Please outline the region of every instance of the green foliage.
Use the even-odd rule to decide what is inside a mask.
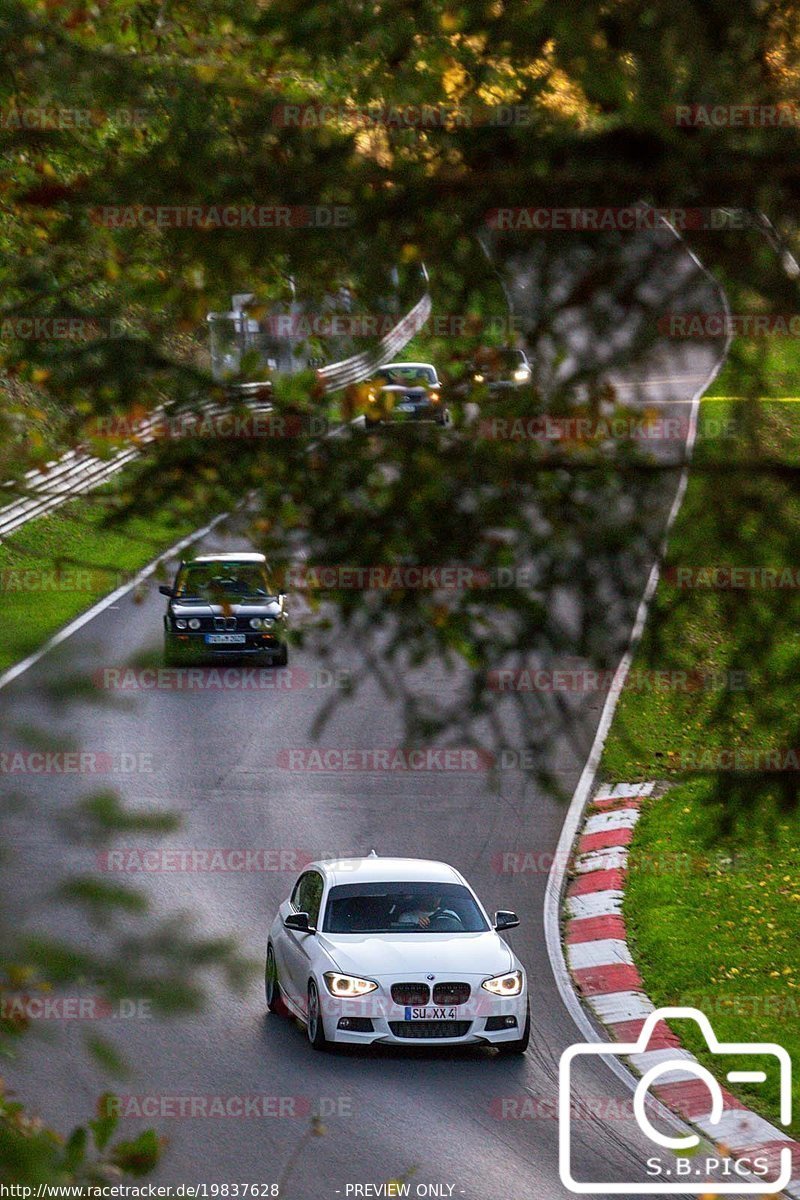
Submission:
[[[678,786],[646,805],[634,836],[624,911],[633,952],[648,994],[656,1005],[694,1006],[706,1013],[719,1040],[735,1042],[776,1042],[785,1047],[794,1061],[799,1051],[800,984],[795,950],[800,934],[800,896],[797,873],[797,847],[800,828],[797,812],[789,815],[767,800],[739,820],[728,836],[720,840],[717,804],[710,781],[699,780]],[[768,1084],[733,1087],[744,1103],[774,1122],[779,1122],[778,1075],[765,1061]],[[716,1065],[694,1024],[687,1021],[675,1026],[683,1042],[713,1072]],[[736,1066],[751,1069],[756,1064],[743,1058]],[[794,1101],[800,1097],[800,1084],[794,1079]],[[789,1135],[798,1136],[797,1120]]]
[[[364,312],[387,296],[387,271],[397,263],[415,280],[426,263],[442,313],[498,312],[500,290],[515,303],[536,361],[536,384],[481,414],[511,419],[612,411],[618,399],[602,392],[594,355],[576,362],[565,329],[577,313],[588,317],[590,348],[612,349],[605,366],[622,370],[654,344],[659,310],[640,285],[654,274],[680,285],[681,272],[657,254],[632,269],[624,238],[613,236],[487,237],[486,213],[499,206],[622,206],[643,199],[665,209],[715,205],[780,214],[797,210],[796,133],[790,128],[685,130],[664,114],[675,103],[775,103],[797,91],[797,4],[721,5],[715,0],[614,5],[554,0],[408,4],[282,0],[181,0],[158,6],[123,0],[84,6],[9,0],[0,11],[0,163],[3,399],[0,403],[0,475],[25,492],[24,473],[65,448],[115,449],[97,434],[97,420],[139,418],[166,404],[168,413],[224,398],[211,381],[201,331],[208,310],[227,310],[231,293],[250,290],[265,304],[280,295],[288,274],[312,303],[346,283]],[[336,620],[356,644],[355,687],[369,673],[404,704],[407,740],[443,738],[532,751],[537,779],[556,787],[548,753],[557,734],[577,732],[572,714],[545,694],[509,697],[510,719],[501,721],[488,673],[497,666],[578,658],[602,669],[617,663],[621,626],[634,611],[659,534],[661,508],[653,481],[675,473],[628,442],[556,444],[472,435],[433,438],[410,428],[403,437],[348,434],[311,448],[305,439],[157,439],[125,476],[103,523],[67,510],[0,549],[0,565],[91,563],[106,589],[111,571],[134,569],[184,530],[252,492],[251,540],[287,568],[302,549],[312,566],[469,565],[495,583],[456,591],[338,589],[308,597],[321,634]],[[103,923],[104,949],[1,930],[2,986],[94,983],[109,997],[144,995],[165,1013],[197,1007],[209,968],[240,985],[247,968],[229,940],[198,938],[180,917],[153,921],[134,893],[81,878],[48,900]],[[756,478],[748,438],[759,436],[759,410],[749,405],[725,454],[726,495],[709,517],[698,482],[689,500],[696,525],[717,547],[740,535],[741,555],[761,538],[775,558],[793,548],[795,461],[764,461]],[[0,1163],[9,1180],[51,1181],[149,1169],[159,1149],[155,1132],[113,1149],[108,1123],[62,1141],[5,1100],[0,1115]],[[693,234],[691,243],[726,282],[735,305],[792,311],[797,285],[776,272],[774,254],[753,230]],[[334,230],[292,221],[253,229],[143,220],[141,207],[343,206],[350,223]],[[426,104],[477,117],[433,128],[365,126],[346,118],[299,128],[286,118],[285,104],[365,107]],[[771,719],[795,665],[766,602],[753,601],[754,634],[735,647],[772,666],[775,697],[754,716]],[[139,821],[108,796],[94,796],[65,818],[65,828],[94,847]],[[75,602],[50,596],[32,633],[21,606],[5,602],[9,662],[76,612]],[[279,416],[333,411],[309,376],[276,387]],[[476,338],[436,340],[419,338],[446,381],[458,378]],[[758,351],[737,358],[730,395],[764,395],[769,361]],[[423,663],[440,667],[455,683],[444,712],[413,677]],[[75,338],[37,336],[14,322],[28,318],[83,321]],[[93,115],[64,127],[9,119],[30,109]],[[87,680],[54,681],[47,699],[62,706],[92,691]],[[641,318],[634,346],[613,350],[620,308]],[[680,625],[678,653],[699,650],[699,626]],[[494,124],[485,111],[515,105],[527,119]],[[708,454],[697,465],[719,478],[724,465]],[[166,828],[171,818],[149,814],[140,829]],[[713,618],[736,623],[723,598]]]

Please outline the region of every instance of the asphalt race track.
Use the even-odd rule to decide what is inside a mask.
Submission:
[[[111,784],[136,806],[177,810],[185,817],[182,830],[160,841],[132,843],[179,849],[265,849],[277,852],[262,870],[198,870],[117,876],[146,886],[156,910],[189,912],[206,932],[234,932],[260,967],[243,997],[216,985],[206,1012],[174,1020],[110,1019],[90,1023],[123,1050],[134,1072],[115,1087],[122,1096],[228,1098],[268,1097],[267,1115],[193,1116],[156,1115],[125,1119],[124,1131],[156,1126],[169,1140],[155,1181],[169,1183],[274,1183],[309,1128],[311,1112],[321,1113],[325,1131],[300,1145],[284,1194],[304,1200],[354,1196],[353,1185],[381,1184],[411,1172],[411,1185],[439,1185],[439,1194],[481,1200],[545,1200],[568,1195],[558,1174],[557,1075],[560,1052],[580,1037],[555,987],[543,938],[542,915],[547,873],[563,822],[566,804],[536,789],[521,769],[502,770],[498,793],[489,789],[482,771],[291,770],[281,750],[312,747],[313,716],[329,694],[311,649],[292,654],[291,669],[301,686],[264,691],[141,691],[124,704],[73,703],[67,710],[53,705],[45,690],[56,674],[115,667],[160,648],[163,601],[152,583],[140,603],[127,596],[98,616],[6,689],[0,698],[10,711],[111,757],[127,752],[138,769],[90,778],[48,776],[36,781],[37,807],[9,820],[7,835],[14,858],[8,868],[21,914],[36,925],[42,896],[63,871],[94,867],[94,853],[68,846],[52,816],[89,786]],[[449,1053],[384,1050],[313,1053],[302,1030],[265,1012],[262,968],[268,925],[302,865],[313,858],[365,853],[374,848],[380,853],[446,859],[465,874],[489,909],[515,908],[523,924],[506,936],[528,969],[533,1022],[531,1046],[524,1059],[502,1059],[483,1049]],[[24,1040],[20,1059],[3,1070],[35,1111],[62,1130],[90,1117],[107,1083],[82,1050],[88,1021],[46,1022],[43,1034]],[[650,1147],[630,1116],[630,1092],[605,1066],[596,1063],[576,1084],[575,1171],[584,1179],[641,1181]],[[616,378],[666,415],[688,420],[689,403],[719,359],[720,345],[665,344]],[[400,716],[372,683],[339,707],[320,744],[336,748],[391,747],[400,741]],[[579,698],[578,731],[556,745],[554,757],[565,796],[571,795],[585,761],[604,697],[593,692]],[[678,471],[654,480],[662,522],[672,502]],[[533,868],[517,873],[503,870],[503,853],[531,853]],[[336,655],[343,671],[352,665],[354,651],[342,640]],[[235,535],[210,536],[205,549],[236,545]],[[62,906],[55,919],[54,933],[66,931],[70,915]],[[431,671],[424,682],[431,692],[450,685]],[[703,282],[708,309],[721,307],[710,285]]]

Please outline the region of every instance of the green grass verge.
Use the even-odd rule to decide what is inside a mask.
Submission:
[[[800,782],[800,739],[795,684],[800,668],[800,499],[793,476],[780,472],[800,466],[800,405],[769,401],[757,406],[716,399],[700,406],[700,437],[685,500],[671,536],[666,560],[642,639],[607,742],[602,765],[607,778],[624,781],[657,778],[678,778],[690,770],[747,769],[783,762],[793,753]],[[718,588],[707,569],[742,567],[745,586]],[[772,586],[761,568],[774,570],[786,586]],[[777,464],[777,473],[760,471],[759,462]]]
[[[800,1062],[800,822],[795,792],[800,776],[800,736],[796,684],[800,668],[800,499],[792,473],[800,464],[800,404],[783,402],[782,396],[800,395],[800,352],[786,342],[740,347],[740,360],[758,355],[772,372],[771,396],[741,402],[721,398],[744,394],[736,361],[722,373],[711,396],[701,404],[699,439],[686,497],[671,536],[665,566],[606,747],[600,771],[610,780],[665,779],[675,784],[666,796],[646,804],[633,840],[625,913],[635,960],[654,1003],[692,1005],[704,1011],[723,1041],[778,1041]],[[778,1124],[778,1097],[774,1065],[767,1067],[770,1084],[732,1087],[747,1104]],[[702,586],[698,568],[745,567],[746,587]],[[715,1065],[693,1026],[683,1022],[680,1037],[713,1072]],[[765,586],[764,567],[782,573],[789,567],[788,587]],[[795,1070],[795,1114],[800,1113],[800,1081]]]
[[[784,1046],[797,1066],[800,1061],[800,878],[798,871],[800,817],[765,804],[738,833],[721,846],[709,781],[698,780],[678,786],[645,806],[632,844],[629,881],[624,909],[632,952],[650,997],[656,1005],[692,1005],[705,1013],[722,1041],[771,1041]],[[730,1089],[757,1112],[777,1124],[779,1108],[776,1063],[765,1058],[767,1085],[739,1084]],[[708,1053],[695,1025],[687,1021],[675,1026],[685,1045],[719,1078],[720,1061]],[[800,1137],[800,1075],[795,1068],[793,1086],[794,1137]],[[754,1064],[741,1057],[735,1065],[744,1070]]]
[[[130,517],[110,528],[105,523],[107,508],[102,499],[110,494],[106,489],[72,502],[46,516],[32,520],[0,545],[0,601],[3,617],[3,637],[0,646],[0,669],[5,669],[38,648],[51,635],[204,521],[204,515],[168,512],[146,517]]]

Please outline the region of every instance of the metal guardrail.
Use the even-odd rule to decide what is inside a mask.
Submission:
[[[61,458],[47,464],[44,470],[30,470],[19,483],[13,482],[3,485],[8,489],[15,488],[24,494],[19,499],[0,509],[0,541],[33,518],[44,515],[72,499],[105,483],[140,454],[139,446],[157,440],[169,418],[162,409],[158,409],[149,417],[138,423],[133,431],[137,445],[123,448],[105,460],[88,452],[70,451]],[[197,410],[181,413],[183,417],[196,415],[200,419],[225,414],[225,409],[210,403]],[[271,412],[271,405],[251,401],[247,406],[249,413]]]
[[[47,514],[72,499],[104,484],[139,455],[139,445],[157,440],[159,427],[165,418],[164,410],[157,410],[152,416],[142,421],[135,429],[136,446],[124,448],[106,460],[86,452],[70,451],[61,458],[47,464],[44,470],[30,470],[20,482],[10,482],[3,486],[24,493],[13,502],[0,508],[0,541],[34,518]],[[420,300],[380,341],[375,349],[319,369],[318,374],[327,394],[366,379],[379,367],[393,358],[424,325],[431,312],[431,299],[427,290]],[[272,406],[262,401],[245,399],[244,403],[251,413],[270,412]],[[211,404],[202,407],[198,414],[208,415],[212,410],[222,414],[225,410]],[[263,390],[264,384],[255,384],[253,390]]]
[[[318,369],[317,374],[324,384],[326,392],[331,392],[352,384],[365,381],[380,366],[392,360],[396,355],[424,325],[430,315],[432,307],[430,295],[427,291],[417,304],[380,341],[374,351],[366,351],[337,363]]]

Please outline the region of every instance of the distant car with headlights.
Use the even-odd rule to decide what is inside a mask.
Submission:
[[[382,423],[398,421],[425,421],[443,425],[450,424],[450,413],[442,395],[442,386],[435,367],[430,364],[412,362],[388,363],[377,371],[367,388],[364,410],[366,428],[374,428]]]
[[[269,1011],[299,1018],[314,1049],[323,1050],[332,1043],[453,1046],[488,1043],[504,1053],[522,1054],[528,1046],[530,1027],[526,975],[521,963],[500,934],[520,924],[514,912],[498,911],[491,920],[467,881],[450,865],[428,860],[378,857],[374,852],[365,858],[311,863],[298,878],[290,896],[281,905],[269,931],[265,973],[266,1000]]]
[[[496,393],[530,384],[532,375],[530,363],[524,351],[520,349],[500,348],[485,348],[475,358],[471,364],[467,379],[467,385],[470,391],[483,386],[491,393]]]
[[[288,649],[286,641],[286,596],[271,585],[264,554],[245,552],[203,556],[180,563],[173,585],[158,588],[169,600],[164,618],[164,649],[167,665],[175,665],[188,660],[195,661],[245,657],[281,666],[288,663]]]

